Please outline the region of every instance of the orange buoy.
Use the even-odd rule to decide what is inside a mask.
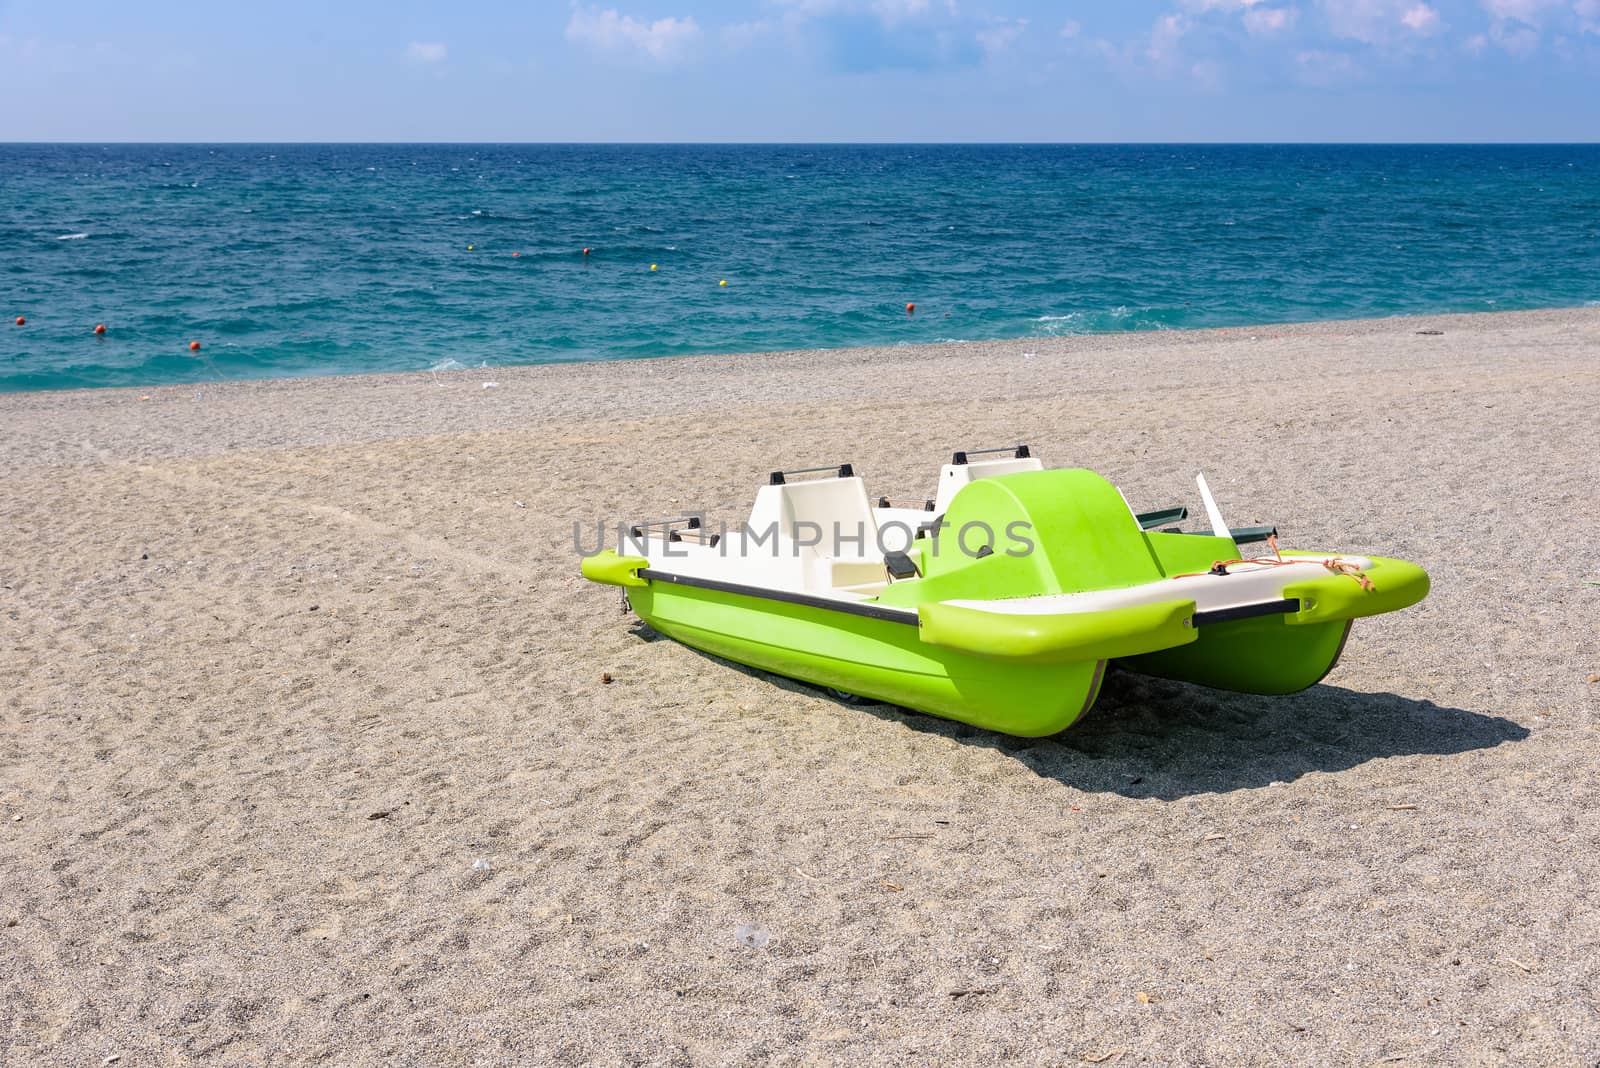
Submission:
[[[513,252],[512,255],[513,258],[519,258],[520,256],[520,252]]]
[[[588,256],[591,251],[591,247],[584,247],[581,253],[585,256]]]
[[[104,335],[106,332],[106,328],[104,324],[97,324],[94,328],[93,332],[97,335]]]
[[[201,343],[197,340],[192,340],[188,346],[190,351],[198,351],[201,347]]]
[[[912,302],[908,302],[905,307],[907,314],[914,314],[915,309],[916,305]]]
[[[21,326],[25,325],[26,321],[25,317],[21,316],[17,316],[15,320],[15,325]]]

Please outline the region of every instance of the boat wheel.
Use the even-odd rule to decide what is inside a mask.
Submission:
[[[826,692],[841,702],[848,705],[859,705],[867,703],[869,699],[862,696],[844,691],[836,688],[828,687]]]

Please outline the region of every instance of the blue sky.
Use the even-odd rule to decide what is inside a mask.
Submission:
[[[441,3],[283,0],[270,4],[0,0],[0,140],[781,141],[1363,141],[1600,140],[1600,0],[1176,0],[1081,3],[1034,0],[538,0]]]

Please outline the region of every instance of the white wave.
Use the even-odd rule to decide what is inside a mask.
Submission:
[[[87,239],[90,235],[87,233],[72,233],[70,234],[59,235],[56,239],[62,241]]]
[[[1111,324],[1132,318],[1134,311],[1126,306],[1117,306],[1112,308],[1096,312],[1075,312],[1062,315],[1048,315],[1036,317],[1033,321],[1040,324],[1039,332],[1045,336],[1054,336],[1104,329]]]
[[[439,372],[463,370],[467,369],[466,365],[452,358],[448,358],[430,367],[430,372]]]

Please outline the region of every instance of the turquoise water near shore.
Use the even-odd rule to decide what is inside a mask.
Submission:
[[[1235,325],[1424,312],[1500,310],[1600,303],[1600,146],[1162,146],[0,145],[0,391],[565,361]]]

